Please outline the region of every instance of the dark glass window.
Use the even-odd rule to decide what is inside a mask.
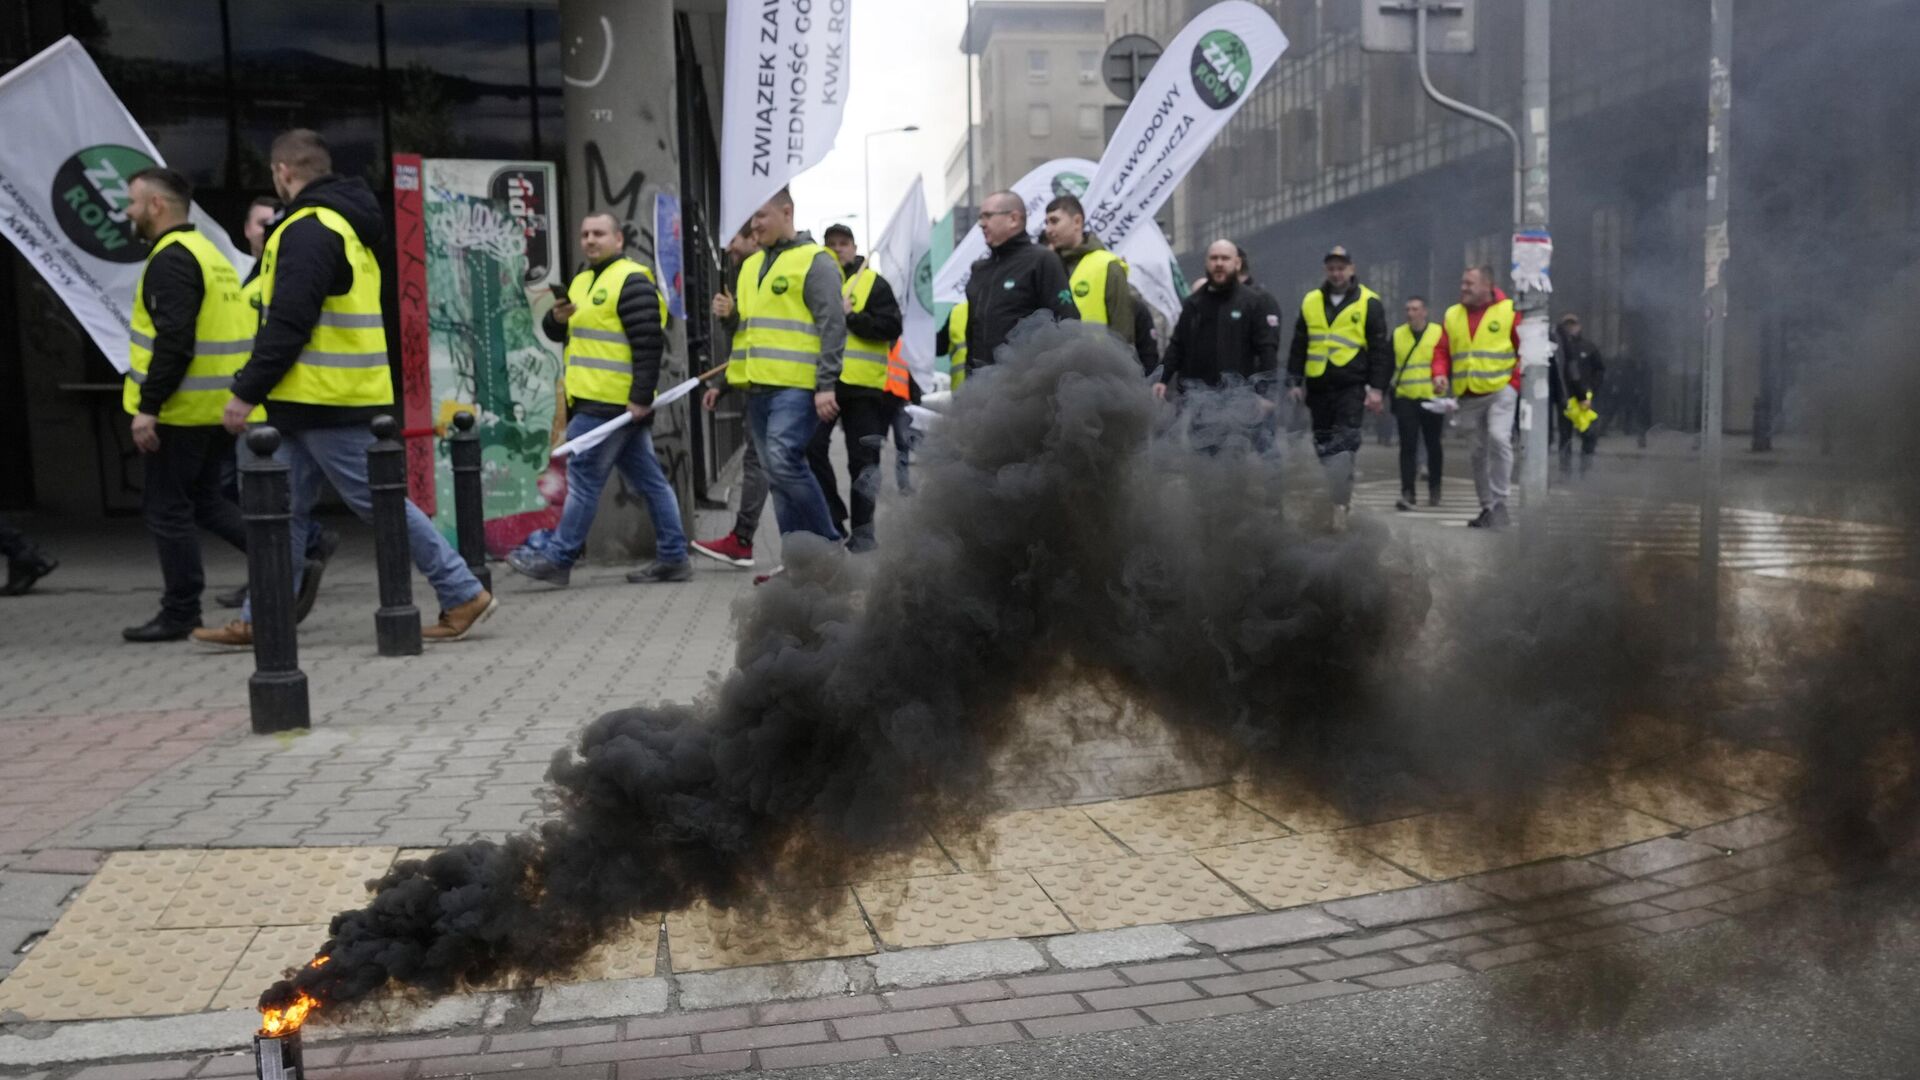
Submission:
[[[227,93],[224,78],[220,12],[217,0],[172,0],[160,5],[147,0],[98,0],[69,13],[69,28],[83,41],[109,81],[169,164],[201,187],[223,183],[227,148]]]
[[[388,5],[386,19],[390,120],[394,152],[436,157],[519,159],[534,156],[532,140],[534,101],[528,49],[528,19],[525,9],[485,6]]]
[[[388,185],[380,99],[381,79],[375,4],[353,0],[277,0],[273,3],[237,3],[230,5],[234,67],[237,86],[242,185],[257,189],[271,186],[266,159],[274,136],[287,129],[303,126],[317,131],[329,142],[336,173],[365,178],[379,189]],[[211,21],[217,33],[217,13]]]

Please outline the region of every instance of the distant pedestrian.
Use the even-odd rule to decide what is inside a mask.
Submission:
[[[1080,318],[1062,259],[1051,249],[1035,243],[1028,232],[1026,204],[1016,193],[1004,191],[987,196],[979,213],[980,227],[989,247],[989,255],[973,264],[966,292],[969,309],[967,331],[969,374],[974,374],[997,362],[999,348],[1006,343],[1018,324],[1037,312],[1048,312],[1061,321]]]
[[[1157,399],[1187,399],[1198,389],[1246,388],[1250,402],[1232,395],[1222,398],[1202,398],[1204,410],[1192,416],[1192,432],[1200,449],[1216,450],[1235,438],[1246,438],[1257,453],[1271,450],[1279,387],[1280,315],[1269,297],[1241,283],[1237,275],[1239,261],[1234,243],[1222,239],[1209,246],[1206,256],[1206,276],[1202,288],[1185,299],[1164,354],[1161,375],[1152,390]]]
[[[1293,338],[1288,367],[1289,395],[1306,403],[1311,418],[1314,448],[1327,474],[1335,531],[1343,530],[1347,525],[1358,450],[1362,444],[1365,413],[1383,411],[1385,390],[1392,380],[1393,362],[1384,305],[1379,296],[1356,279],[1352,258],[1344,246],[1333,246],[1324,257],[1325,282],[1305,295]]]
[[[58,560],[48,555],[37,546],[33,539],[14,527],[0,523],[0,555],[5,555],[8,570],[6,582],[0,589],[0,596],[17,596],[26,594],[38,581],[54,571],[59,565]]]
[[[1425,407],[1436,399],[1446,397],[1446,383],[1433,372],[1433,357],[1442,336],[1442,327],[1430,322],[1425,298],[1414,296],[1405,305],[1406,322],[1395,330],[1392,342],[1395,360],[1392,412],[1399,431],[1401,494],[1395,508],[1409,512],[1417,507],[1416,486],[1421,448],[1424,443],[1428,474],[1429,506],[1439,506],[1442,486],[1444,414]]]
[[[807,461],[807,450],[817,428],[840,415],[834,387],[840,378],[847,338],[842,272],[832,253],[795,228],[793,198],[784,188],[753,213],[752,232],[761,249],[748,257],[741,270],[735,302],[742,324],[734,345],[735,362],[745,358],[750,431],[767,474],[777,522],[783,536],[805,531],[834,542],[841,539],[822,491]]]
[[[1511,523],[1507,506],[1513,470],[1513,431],[1521,387],[1517,323],[1520,317],[1511,300],[1497,287],[1491,267],[1483,266],[1465,271],[1460,284],[1460,302],[1447,308],[1432,363],[1436,381],[1447,380],[1458,396],[1457,422],[1466,429],[1481,513],[1468,525],[1477,528],[1503,528]]]
[[[745,349],[735,296],[739,293],[739,274],[746,259],[759,249],[749,225],[741,228],[727,245],[726,287],[712,298],[711,308],[716,330],[717,355],[729,357],[724,384],[708,388],[703,395],[703,410],[713,414],[725,393],[747,393]],[[742,452],[741,495],[734,527],[724,538],[692,541],[692,551],[735,567],[750,568],[755,564],[754,541],[768,496],[768,481],[755,442],[749,437]]]
[[[225,254],[190,222],[192,187],[183,175],[164,167],[148,167],[130,177],[127,216],[150,249],[132,297],[130,354],[122,405],[131,416],[131,438],[143,461],[143,516],[157,547],[163,583],[160,611],[145,623],[122,630],[124,640],[143,644],[183,640],[200,627],[205,576],[198,530],[205,529],[244,554],[247,548],[246,530],[237,506],[222,493],[222,465],[234,458],[234,438],[222,427],[222,415],[234,378],[251,352],[257,316],[243,296],[239,276]],[[258,409],[249,420],[265,418]]]
[[[508,556],[509,567],[523,575],[562,587],[570,582],[570,570],[584,552],[605,485],[616,468],[645,503],[655,536],[655,558],[626,577],[635,584],[683,582],[693,577],[678,497],[660,462],[652,438],[653,407],[666,349],[667,310],[652,269],[626,256],[624,232],[611,212],[590,212],[580,223],[579,244],[585,264],[569,285],[566,300],[549,310],[542,327],[548,339],[565,344],[565,392],[570,414],[564,437],[570,441],[626,414],[633,421],[589,450],[572,454],[567,461],[567,490],[561,517],[550,541],[541,547],[522,546]]]
[[[891,427],[897,400],[887,392],[889,356],[902,331],[904,316],[892,285],[859,255],[852,229],[836,223],[825,231],[826,246],[833,252],[843,275],[842,304],[847,333],[843,365],[834,389],[839,415],[822,421],[809,443],[807,458],[838,530],[848,537],[848,551],[862,554],[879,546],[874,523],[884,442]],[[830,460],[831,435],[836,426],[841,427],[848,464],[848,493],[843,502]]]
[[[366,452],[374,440],[368,425],[374,416],[393,411],[394,398],[382,307],[382,280],[378,255],[387,240],[380,203],[362,179],[335,176],[326,142],[311,130],[294,130],[275,139],[269,159],[277,193],[288,203],[288,211],[267,240],[262,262],[260,293],[265,314],[248,361],[236,376],[222,419],[231,434],[244,431],[254,408],[265,403],[268,422],[279,429],[290,472],[296,592],[306,565],[301,556],[323,477],[358,517],[371,521]],[[427,516],[407,502],[408,542],[416,566],[431,582],[442,609],[437,623],[422,630],[424,641],[459,641],[499,606]],[[195,630],[194,641],[215,648],[250,648],[253,642],[250,606],[224,628]]]
[[[1561,318],[1557,331],[1554,361],[1558,377],[1553,387],[1557,400],[1553,403],[1559,438],[1560,464],[1562,472],[1572,471],[1572,441],[1578,433],[1581,444],[1580,471],[1584,474],[1590,467],[1601,431],[1597,424],[1577,433],[1573,421],[1564,413],[1568,402],[1583,402],[1600,397],[1605,387],[1606,365],[1599,349],[1583,335],[1581,321],[1577,315],[1570,314]]]

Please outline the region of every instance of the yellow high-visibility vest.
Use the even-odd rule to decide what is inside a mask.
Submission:
[[[576,309],[568,321],[568,341],[565,352],[565,377],[568,401],[585,400],[622,405],[628,402],[633,380],[632,355],[629,340],[618,311],[621,292],[630,277],[638,273],[658,295],[657,279],[649,268],[625,257],[616,259],[596,275],[592,269],[582,270],[569,284],[568,300]],[[664,298],[659,298],[659,322],[664,330],[668,316]]]
[[[1327,315],[1324,293],[1318,289],[1308,292],[1302,302],[1302,316],[1306,321],[1309,333],[1308,351],[1305,374],[1308,379],[1318,378],[1324,375],[1328,367],[1346,367],[1365,347],[1365,325],[1369,302],[1379,300],[1378,296],[1367,287],[1354,283],[1359,295],[1330,322]]]
[[[962,301],[951,310],[949,321],[949,356],[951,387],[956,390],[966,381],[969,350],[967,343],[967,327],[970,310],[970,302]]]
[[[805,281],[812,265],[827,250],[819,244],[799,244],[779,254],[763,278],[760,269],[766,265],[766,251],[757,251],[743,263],[737,304],[740,320],[735,349],[744,351],[746,381],[756,386],[816,389],[818,367],[822,346],[818,328],[804,298]]]
[[[885,389],[887,381],[887,363],[891,343],[857,336],[849,330],[840,381],[851,386]],[[852,312],[864,312],[880,275],[869,267],[865,267],[844,280],[842,296],[853,300]]]
[[[1430,321],[1416,342],[1411,326],[1404,324],[1395,330],[1393,341],[1396,364],[1395,397],[1417,400],[1429,400],[1435,396],[1432,372],[1432,359],[1441,335],[1441,326]]]
[[[182,381],[161,406],[157,422],[177,426],[212,426],[220,424],[236,373],[243,367],[251,352],[255,319],[242,294],[237,271],[213,242],[195,230],[177,230],[162,237],[152,248],[134,288],[128,370],[123,389],[123,406],[128,414],[137,414],[141,391],[152,362],[155,327],[145,300],[144,279],[154,257],[175,244],[188,250],[200,268],[204,295],[195,319],[193,355]]]
[[[1106,326],[1110,321],[1107,300],[1109,269],[1114,263],[1125,263],[1110,251],[1102,249],[1088,252],[1078,262],[1070,279],[1070,288],[1082,322]]]
[[[353,277],[347,294],[326,296],[318,319],[301,354],[269,394],[269,400],[341,407],[388,405],[394,402],[381,304],[381,273],[377,258],[342,215],[327,207],[304,207],[285,218],[269,237],[262,256],[260,276],[261,326],[270,318],[280,242],[290,224],[311,217],[340,236]]]
[[[1471,330],[1467,309],[1459,303],[1449,307],[1442,320],[1449,343],[1452,385],[1457,393],[1477,395],[1496,392],[1510,384],[1518,359],[1513,345],[1514,309],[1512,300],[1501,300],[1489,306],[1482,315],[1477,333]]]

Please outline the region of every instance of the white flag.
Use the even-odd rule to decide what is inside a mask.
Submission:
[[[1094,163],[1084,159],[1063,157],[1034,169],[1017,181],[1010,190],[1021,198],[1026,205],[1029,231],[1038,236],[1044,224],[1045,206],[1060,195],[1082,196],[1095,169]],[[989,253],[983,234],[975,226],[957,245],[935,277],[933,289],[936,301],[955,303],[965,301],[965,289],[973,264]]]
[[[0,78],[0,202],[0,228],[75,315],[104,356],[122,372],[127,371],[133,292],[148,252],[127,216],[129,177],[142,169],[165,161],[110,88],[84,47],[68,36]],[[244,279],[254,260],[234,247],[229,234],[196,205],[190,208],[191,221],[229,257]]]
[[[1108,245],[1129,264],[1129,280],[1148,303],[1170,320],[1177,318],[1182,295],[1175,282],[1176,268],[1171,247],[1157,224],[1151,220],[1133,230],[1123,245]],[[1027,204],[1029,228],[1037,237],[1044,226],[1044,207],[1057,196],[1069,194],[1084,198],[1089,177],[1097,170],[1095,164],[1087,159],[1065,158],[1054,160],[1028,173],[1010,189]],[[965,287],[974,263],[988,254],[983,235],[975,228],[959,243],[933,279],[932,294],[936,301],[957,303],[965,300]]]
[[[1176,36],[1140,87],[1109,143],[1085,198],[1089,229],[1117,251],[1124,251],[1129,236],[1152,218],[1289,45],[1286,37],[1268,13],[1245,0],[1226,0],[1204,10]]]
[[[935,323],[931,260],[932,223],[928,215],[923,179],[917,178],[892,216],[870,256],[875,270],[889,283],[903,312],[902,354],[922,392],[932,391],[935,363],[934,346],[938,329]]]
[[[851,2],[844,0],[757,0],[728,4],[723,133],[720,236],[731,236],[771,197],[801,173],[820,161],[833,147],[847,99],[850,69],[849,31]]]

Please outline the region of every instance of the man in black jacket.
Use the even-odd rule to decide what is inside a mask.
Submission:
[[[1323,259],[1326,282],[1304,298],[1288,361],[1288,393],[1293,400],[1306,402],[1312,419],[1314,448],[1327,473],[1336,532],[1345,529],[1357,453],[1361,446],[1365,411],[1382,412],[1394,365],[1387,318],[1382,300],[1355,277],[1352,259],[1344,247],[1334,246]]]
[[[1054,250],[1034,242],[1028,232],[1026,205],[1016,193],[1005,191],[988,195],[979,213],[980,227],[990,249],[987,257],[973,264],[966,290],[969,312],[967,332],[969,374],[996,363],[996,351],[1009,339],[1017,323],[1038,311],[1049,311],[1062,320],[1079,318],[1064,264]]]
[[[1577,315],[1568,314],[1559,323],[1555,353],[1552,361],[1551,406],[1555,417],[1559,442],[1560,466],[1563,473],[1572,469],[1572,443],[1576,432],[1572,421],[1564,412],[1568,400],[1582,401],[1592,394],[1597,399],[1604,389],[1605,363],[1599,350],[1583,335],[1581,321]],[[1581,444],[1580,470],[1584,474],[1591,465],[1600,432],[1598,423],[1578,434]]]
[[[1193,417],[1192,433],[1199,448],[1213,451],[1233,436],[1246,436],[1255,450],[1270,449],[1276,405],[1280,316],[1276,306],[1267,295],[1240,282],[1238,278],[1239,257],[1234,243],[1220,239],[1207,248],[1205,283],[1184,300],[1162,360],[1162,375],[1152,389],[1156,397],[1165,400],[1171,392],[1191,392],[1201,388],[1221,389],[1248,388],[1252,395],[1238,394],[1198,396],[1205,408]]]
[[[873,272],[864,303],[858,301],[860,276],[868,269],[849,227],[836,223],[823,232],[824,245],[836,255],[844,278],[843,301],[848,337],[847,352],[835,390],[840,415],[818,426],[807,450],[808,461],[839,530],[848,537],[847,551],[860,554],[878,547],[873,522],[881,482],[878,470],[898,400],[886,392],[884,358],[877,366],[867,354],[876,351],[883,355],[901,335],[904,317],[895,294],[885,277]],[[835,426],[841,426],[848,459],[849,500],[842,499],[830,460],[831,437]]]
[[[572,454],[567,463],[568,490],[559,523],[550,542],[540,551],[524,546],[511,553],[507,562],[516,572],[554,585],[567,586],[571,568],[584,550],[606,482],[616,467],[646,504],[654,528],[656,557],[650,564],[628,574],[630,583],[690,581],[692,573],[678,498],[657,457],[651,437],[652,410],[666,345],[661,297],[651,271],[624,256],[625,236],[616,218],[602,210],[582,218],[579,239],[585,265],[570,284],[566,301],[556,304],[543,319],[543,333],[567,347],[566,386],[570,415],[564,438],[571,440],[625,414],[634,421],[587,451]]]
[[[290,465],[296,590],[302,573],[309,520],[324,476],[359,518],[371,521],[366,452],[373,439],[368,425],[374,416],[394,411],[376,253],[386,244],[385,224],[377,198],[362,180],[334,175],[327,143],[311,130],[294,130],[277,137],[269,154],[276,192],[288,204],[286,216],[268,240],[261,269],[263,316],[250,359],[235,378],[222,423],[235,435],[245,430],[250,412],[264,402],[268,421],[284,436],[281,448]],[[409,501],[407,505],[408,538],[415,565],[430,581],[442,608],[437,624],[422,629],[423,640],[436,643],[460,640],[499,606],[430,519]],[[194,631],[195,642],[214,648],[251,648],[250,606],[223,629]]]

